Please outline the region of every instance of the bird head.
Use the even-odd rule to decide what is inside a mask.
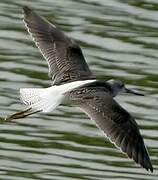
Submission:
[[[144,95],[133,90],[126,88],[124,83],[123,82],[119,80],[115,80],[111,79],[112,80],[106,81],[111,85],[112,91],[113,98],[114,97],[120,92],[131,94],[137,95],[140,96],[144,96]]]

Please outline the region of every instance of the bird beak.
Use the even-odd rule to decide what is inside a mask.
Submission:
[[[131,94],[137,95],[140,96],[144,96],[144,94],[139,93],[135,91],[125,88],[125,92]]]

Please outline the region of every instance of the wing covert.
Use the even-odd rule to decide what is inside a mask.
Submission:
[[[129,158],[132,158],[135,162],[139,164],[146,169],[151,171],[152,172],[153,172],[153,168],[146,148],[142,137],[139,131],[138,125],[137,124],[133,117],[124,109],[106,92],[101,88],[99,90],[98,88],[94,89],[83,88],[83,91],[82,89],[74,91],[69,95],[73,96],[71,98],[73,102],[74,99],[74,102],[80,102],[76,105],[78,106],[93,120],[95,121],[98,126],[114,144],[120,148],[123,152],[127,154]]]

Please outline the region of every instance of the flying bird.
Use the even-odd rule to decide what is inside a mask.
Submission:
[[[36,13],[28,7],[23,7],[24,17],[24,22],[35,43],[48,63],[49,75],[52,80],[52,85],[47,88],[21,88],[20,93],[21,101],[29,107],[26,111],[22,111],[12,115],[7,119],[16,119],[25,117],[38,112],[44,112],[46,113],[52,111],[63,102],[69,101],[74,105],[81,108],[90,118],[95,121],[97,125],[109,139],[112,142],[124,152],[130,158],[147,170],[153,172],[153,168],[149,156],[148,152],[141,135],[137,124],[134,118],[123,108],[115,101],[114,97],[118,95],[119,92],[129,93],[142,96],[142,94],[126,88],[123,82],[119,80],[113,80],[105,81],[97,80],[95,75],[91,71],[85,60],[81,49],[77,43],[66,35],[58,28]]]

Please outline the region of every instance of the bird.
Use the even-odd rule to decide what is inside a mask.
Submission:
[[[118,103],[114,98],[121,92],[128,93],[140,96],[144,95],[128,88],[127,89],[123,82],[119,80],[107,80],[109,81],[98,80],[89,67],[85,59],[81,49],[77,42],[68,36],[55,25],[51,23],[27,6],[23,6],[23,12],[24,16],[23,20],[28,31],[40,51],[47,62],[49,70],[49,75],[52,81],[51,87],[45,88],[20,88],[20,96],[21,100],[28,108],[27,110],[15,113],[7,118],[9,120],[23,118],[32,114],[39,112],[47,113],[52,111],[58,107],[62,102],[71,102],[73,105],[78,107],[87,114],[89,118],[93,120],[99,128],[111,142],[130,158],[142,167],[149,171],[153,172],[153,167],[146,147],[138,125],[134,118],[121,106]]]

